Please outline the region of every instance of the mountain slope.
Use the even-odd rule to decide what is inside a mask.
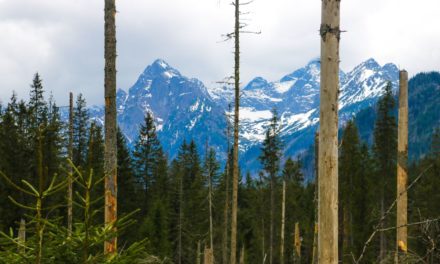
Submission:
[[[194,139],[202,152],[206,142],[217,149],[222,159],[225,157],[226,141],[225,137],[227,106],[233,100],[233,90],[227,87],[207,88],[197,79],[185,77],[177,70],[164,61],[159,59],[146,67],[132,87],[125,91],[120,89],[117,93],[118,117],[119,125],[131,144],[136,141],[139,127],[147,112],[152,112],[157,125],[159,137],[170,158],[174,158],[183,140]],[[304,67],[284,76],[277,81],[271,82],[261,77],[255,78],[242,88],[240,115],[241,126],[240,137],[241,163],[245,170],[256,171],[259,167],[257,159],[261,142],[264,138],[264,134],[272,109],[276,108],[280,118],[281,136],[285,144],[285,155],[294,156],[307,150],[313,142],[313,135],[318,123],[319,111],[320,63],[316,59],[311,61]],[[340,70],[340,107],[341,124],[361,110],[374,104],[380,96],[387,81],[391,81],[395,90],[397,88],[398,68],[392,64],[381,66],[372,58],[346,73]],[[90,117],[101,122],[103,117],[102,107],[92,107]]]
[[[409,98],[409,111],[408,116],[409,120],[409,149],[408,153],[411,160],[417,159],[427,154],[430,150],[431,139],[433,131],[440,126],[440,72],[432,72],[430,73],[419,73],[409,80],[408,94]],[[373,132],[376,116],[375,105],[361,111],[355,116],[355,120],[360,132],[362,139],[371,145],[373,142]],[[397,116],[397,104],[395,111]],[[396,102],[398,100],[396,95]]]

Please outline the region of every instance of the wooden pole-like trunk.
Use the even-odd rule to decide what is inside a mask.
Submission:
[[[234,108],[234,128],[233,159],[232,197],[231,224],[231,231],[230,264],[236,264],[237,238],[237,220],[238,198],[238,186],[239,170],[238,163],[239,131],[239,123],[240,89],[240,44],[239,40],[240,28],[240,20],[239,22],[240,11],[239,10],[240,4],[239,0],[235,0],[235,16],[234,37],[235,41],[234,58],[235,63],[234,70],[235,103]]]
[[[25,219],[22,218],[20,221],[20,224],[18,234],[18,249],[21,254],[23,254],[25,253],[26,235],[26,223]]]
[[[274,195],[275,191],[275,176],[271,176],[270,185],[270,225],[269,232],[270,230],[269,239],[269,264],[272,264],[273,262],[274,241],[274,217],[275,203],[275,199]]]
[[[116,30],[115,19],[116,11],[115,0],[105,0],[105,78],[104,82],[105,88],[105,140],[104,163],[105,185],[105,226],[113,225],[117,219],[117,140],[116,136],[117,130],[116,107]],[[115,237],[105,242],[104,249],[104,253],[116,253],[117,249],[117,238]]]
[[[241,249],[240,256],[239,264],[244,264],[245,262],[245,249],[244,244]]]
[[[318,262],[321,264],[334,264],[338,263],[338,105],[339,83],[339,52],[340,30],[340,0],[322,0],[322,22],[320,30],[321,40],[321,77],[320,100],[319,163],[319,188],[318,226],[319,230],[318,239]]]
[[[201,264],[201,255],[200,257],[201,244],[200,239],[197,243],[197,247],[196,251],[197,249],[196,256],[196,264]]]
[[[260,186],[259,190],[260,200],[260,207],[261,229],[261,233],[262,237],[261,242],[262,242],[261,246],[262,246],[261,250],[262,254],[261,256],[262,264],[264,264],[266,259],[265,242],[266,237],[265,236],[265,230],[264,211],[264,200],[263,181],[263,176],[264,175],[260,174],[260,180],[259,178]]]
[[[295,223],[294,244],[295,252],[295,263],[301,263],[301,239],[300,235],[299,222]]]
[[[315,183],[314,204],[315,208],[314,217],[315,215],[314,223],[314,234],[313,243],[312,260],[312,264],[317,264],[318,262],[318,245],[317,247],[318,241],[318,198],[319,176],[318,178],[319,172],[318,160],[319,146],[319,132],[316,132],[315,137]]]
[[[178,264],[181,264],[182,262],[182,240],[183,220],[183,176],[181,173],[179,176],[179,222],[178,233],[179,231],[178,240]]]
[[[407,201],[408,199],[406,190],[408,183],[407,167],[408,155],[408,73],[405,71],[400,71],[399,101],[398,122],[398,149],[397,158],[398,162],[397,167],[397,222],[396,257],[396,263],[399,263],[398,255],[401,253],[406,254],[407,250],[407,207],[408,209]]]
[[[280,247],[280,263],[283,264],[284,264],[284,252],[285,232],[285,211],[286,191],[286,181],[287,180],[283,179],[282,194],[282,203],[281,210],[282,208],[281,217],[281,222]]]
[[[73,212],[73,179],[72,181],[73,174],[73,170],[72,166],[69,167],[68,180],[67,205],[67,218],[68,230],[68,234],[70,237],[72,232]],[[69,132],[68,153],[68,157],[72,162],[73,156],[73,118],[74,120],[73,113],[73,94],[74,93],[70,92],[69,97]]]
[[[205,247],[204,254],[204,264],[214,264],[214,260],[213,249]]]

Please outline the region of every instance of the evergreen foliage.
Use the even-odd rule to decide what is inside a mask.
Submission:
[[[71,162],[67,160],[67,126],[61,121],[59,109],[51,97],[46,102],[41,78],[37,74],[32,82],[30,102],[19,101],[14,94],[8,103],[0,107],[0,203],[0,263],[86,263],[194,263],[203,258],[203,248],[210,248],[211,238],[210,216],[212,215],[212,237],[215,261],[222,264],[224,231],[230,228],[230,211],[224,211],[226,195],[231,196],[232,152],[228,156],[228,165],[219,163],[216,151],[207,145],[202,159],[195,140],[184,141],[176,158],[169,161],[158,139],[153,115],[147,114],[139,132],[139,137],[131,146],[119,130],[117,135],[118,153],[118,208],[120,219],[116,224],[118,231],[104,226],[103,219],[104,204],[103,199],[103,155],[104,151],[103,132],[100,124],[89,120],[84,97],[79,95],[75,109],[74,142],[74,156]],[[315,216],[315,182],[309,180],[311,168],[302,168],[305,160],[314,160],[309,154],[296,157],[281,157],[283,145],[279,133],[278,116],[274,111],[260,155],[263,170],[257,175],[245,174],[239,178],[238,221],[238,233],[237,248],[245,248],[244,263],[268,262],[272,251],[273,263],[280,263],[282,180],[286,183],[284,263],[312,263]],[[363,128],[358,130],[358,119],[346,122],[340,141],[339,180],[340,214],[340,256],[344,263],[351,263],[353,256],[358,257],[382,214],[395,199],[396,143],[396,125],[394,96],[389,85],[376,110],[365,115],[373,117],[372,148]],[[410,182],[422,173],[420,180],[409,193],[409,223],[439,218],[440,210],[440,196],[437,188],[440,184],[440,128],[431,130],[430,147],[423,158],[410,166]],[[411,258],[417,257],[428,263],[440,262],[440,251],[432,246],[440,243],[440,225],[436,221],[409,227]],[[71,165],[74,169],[74,226],[71,236],[66,227],[66,178]],[[376,236],[366,250],[362,263],[374,263],[379,259],[380,237]],[[117,234],[121,251],[111,259],[103,254],[102,243]],[[386,255],[391,256],[394,249],[394,231],[385,231]],[[301,239],[300,255],[295,253],[294,242],[295,223],[298,223]],[[18,238],[20,221],[26,220],[26,242]],[[394,227],[394,215],[390,213],[382,227]],[[422,85],[433,76],[428,75],[411,85]],[[228,246],[230,238],[226,237]]]

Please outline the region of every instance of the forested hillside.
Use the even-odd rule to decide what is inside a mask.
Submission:
[[[83,251],[86,242],[79,238],[99,228],[103,213],[102,187],[100,183],[103,176],[103,136],[101,126],[91,121],[88,115],[85,98],[78,94],[73,110],[73,151],[72,162],[75,166],[74,201],[73,213],[76,243],[57,243],[67,235],[63,227],[66,223],[66,187],[63,183],[68,175],[70,164],[67,160],[68,138],[68,124],[61,122],[57,104],[44,91],[40,76],[35,74],[29,99],[24,101],[12,96],[8,104],[2,106],[0,118],[0,169],[2,176],[0,183],[0,198],[2,202],[0,218],[0,226],[6,237],[10,227],[14,238],[19,232],[21,219],[28,219],[27,232],[32,233],[34,220],[25,217],[34,211],[28,209],[35,201],[29,194],[31,185],[44,190],[50,186],[53,179],[60,189],[43,199],[42,212],[51,224],[44,236],[45,246],[43,255],[50,256],[54,263],[71,255],[71,251]],[[185,141],[180,145],[177,157],[171,161],[167,159],[166,151],[157,137],[157,127],[151,115],[147,115],[144,119],[132,151],[127,146],[127,141],[122,134],[118,132],[118,170],[119,192],[118,204],[121,216],[140,209],[128,218],[136,223],[121,230],[120,243],[128,246],[137,241],[148,239],[142,246],[144,253],[148,253],[170,262],[193,263],[209,244],[212,236],[215,257],[219,263],[228,247],[224,242],[230,238],[224,233],[230,223],[224,215],[230,208],[231,170],[230,164],[220,165],[216,151],[204,142]],[[276,114],[272,119],[262,148],[257,155],[263,167],[259,175],[251,175],[242,170],[240,174],[239,192],[238,239],[239,248],[244,248],[246,263],[259,263],[273,247],[273,259],[279,262],[283,185],[287,194],[285,198],[285,263],[311,263],[313,252],[315,213],[315,182],[305,178],[314,178],[314,169],[304,170],[302,164],[314,159],[313,150],[307,160],[298,160],[294,157],[282,157],[280,152],[285,146],[279,134],[279,125]],[[376,107],[364,112],[344,125],[340,142],[340,231],[341,255],[350,260],[352,254],[359,256],[365,243],[380,218],[380,204],[382,200],[387,208],[395,198],[394,181],[395,171],[391,161],[396,158],[393,145],[396,140],[395,98],[389,87]],[[411,168],[411,179],[426,171],[410,193],[410,218],[415,222],[435,218],[440,212],[436,206],[440,201],[435,188],[440,169],[440,129],[435,130],[434,98],[438,95],[439,74],[418,74],[410,82],[410,115],[413,119],[410,126],[410,141],[427,143],[420,147],[423,159],[414,159]],[[437,229],[437,223],[411,227],[410,247],[420,256],[427,254],[436,261],[440,259],[436,252],[427,251],[426,236]],[[86,253],[99,259],[102,249],[94,244],[106,235],[90,234],[92,241]],[[366,250],[365,263],[373,262],[380,248],[376,236]],[[297,222],[301,239],[299,253],[294,249],[295,228]],[[90,198],[89,213],[85,215],[83,200],[88,194]],[[386,232],[387,250],[392,250],[392,232]],[[91,179],[91,190],[84,189],[82,178]],[[4,249],[13,246],[4,236],[1,243]],[[13,258],[7,251],[0,251],[1,259]],[[391,213],[384,226],[393,226]],[[75,256],[71,263],[80,263],[81,256]],[[364,113],[371,113],[371,118],[366,119]],[[84,229],[87,222],[91,231]],[[378,191],[385,196],[377,196]],[[425,103],[428,96],[430,104]]]

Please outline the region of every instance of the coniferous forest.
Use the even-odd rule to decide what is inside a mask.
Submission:
[[[36,73],[30,80],[29,97],[20,99],[14,92],[9,101],[0,105],[0,263],[155,263],[202,264],[269,263],[440,263],[440,126],[437,100],[440,84],[439,73],[421,73],[409,81],[409,99],[407,72],[401,71],[399,93],[393,93],[391,82],[387,84],[379,101],[338,127],[337,111],[331,101],[332,91],[337,94],[339,82],[337,71],[331,70],[340,60],[328,54],[339,51],[339,0],[323,0],[323,23],[319,32],[325,60],[321,58],[321,94],[331,94],[321,97],[321,116],[321,127],[315,133],[316,142],[307,152],[292,156],[285,155],[286,144],[281,136],[280,117],[275,107],[257,157],[262,169],[257,173],[249,172],[239,164],[240,94],[240,33],[249,33],[243,30],[240,7],[247,4],[235,0],[235,29],[226,37],[234,43],[234,80],[235,98],[232,115],[225,130],[226,160],[210,144],[189,137],[183,141],[176,156],[171,158],[158,137],[158,126],[152,113],[147,113],[138,130],[138,137],[129,141],[113,120],[116,130],[109,126],[117,108],[112,106],[115,65],[111,62],[115,59],[114,0],[106,0],[105,32],[106,40],[106,125],[91,118],[86,98],[81,94],[71,96],[69,118],[62,118],[61,110],[44,85],[44,77]],[[408,123],[419,130],[408,139]],[[408,158],[408,146],[417,156]],[[423,148],[415,143],[421,141],[430,146]],[[431,126],[437,127],[433,131],[425,132]],[[117,171],[111,170],[114,161]]]

